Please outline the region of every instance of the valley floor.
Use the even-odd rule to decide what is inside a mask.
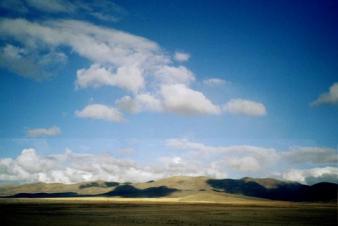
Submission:
[[[251,226],[262,225],[294,226],[303,225],[309,226],[314,225],[318,226],[322,225],[326,226],[337,225],[337,206],[332,204],[331,205],[279,202],[262,200],[252,201],[247,203],[241,202],[217,203],[195,202],[180,201],[174,198],[150,199],[101,198],[57,198],[53,199],[0,199],[0,211],[2,216],[1,225],[8,226],[14,225],[19,226],[78,226],[93,225],[98,226],[121,225],[125,226],[144,225],[185,225],[206,226],[204,225],[222,226],[226,225],[243,226],[247,225]]]

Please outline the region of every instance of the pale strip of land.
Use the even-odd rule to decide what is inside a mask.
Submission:
[[[282,207],[293,208],[309,206],[310,207],[319,207],[317,208],[326,207],[324,208],[330,207],[337,208],[337,203],[316,203],[294,202],[281,201],[265,200],[244,200],[210,201],[205,200],[203,201],[186,200],[183,198],[131,198],[109,197],[75,197],[70,198],[0,198],[0,204],[54,204],[52,203],[59,204],[134,204],[176,204],[205,204],[237,206],[260,207]]]

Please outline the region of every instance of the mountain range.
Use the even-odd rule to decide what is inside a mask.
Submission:
[[[112,197],[141,198],[178,197],[182,200],[190,201],[208,201],[237,200],[260,199],[305,202],[337,202],[337,196],[338,184],[324,182],[309,186],[295,182],[283,181],[270,178],[253,178],[247,177],[240,179],[215,179],[204,177],[177,176],[141,183],[124,183],[100,181],[88,182],[73,184],[51,183],[39,183],[5,186],[0,186],[0,197],[28,198],[59,197]]]

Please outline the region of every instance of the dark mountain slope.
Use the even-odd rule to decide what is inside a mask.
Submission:
[[[171,188],[169,188],[165,186],[156,187],[152,187],[144,189],[138,189],[131,185],[121,185],[117,187],[112,191],[104,194],[102,195],[107,196],[112,196],[131,197],[163,197],[169,195],[174,192],[179,190]]]
[[[229,179],[210,179],[206,182],[215,189],[219,189],[227,193],[239,194],[256,197],[276,200],[295,201],[326,201],[337,201],[337,191],[338,185],[331,183],[321,183],[311,186],[301,184],[292,182],[287,182],[275,180],[275,184],[272,186],[263,186],[261,182],[262,178],[257,180],[261,180],[257,182],[252,178],[244,178],[239,180]]]

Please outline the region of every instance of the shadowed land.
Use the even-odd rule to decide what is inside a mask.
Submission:
[[[190,225],[201,226],[210,225],[217,226],[232,225],[237,226],[249,225],[253,226],[257,225],[282,225],[295,226],[302,225],[307,226],[315,225],[332,226],[337,224],[337,211],[336,206],[326,206],[298,204],[292,204],[285,202],[280,203],[272,201],[270,206],[258,202],[257,206],[241,203],[234,204],[190,203],[177,202],[174,200],[166,200],[156,199],[150,202],[146,199],[131,199],[121,198],[120,203],[116,197],[109,201],[98,198],[90,198],[93,200],[80,200],[84,198],[70,198],[67,202],[66,198],[61,199],[20,199],[12,199],[8,202],[1,201],[0,210],[2,214],[2,225],[43,226],[58,226],[63,225],[76,226],[93,225],[98,226],[121,225],[127,226],[140,225]]]

